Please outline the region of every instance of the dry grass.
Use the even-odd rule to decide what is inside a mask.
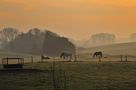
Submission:
[[[122,62],[123,63],[119,62],[61,62],[61,64],[57,62],[56,67],[56,71],[60,64],[61,66],[61,68],[66,71],[66,74],[68,86],[68,90],[96,90],[97,87],[97,90],[109,90],[110,87],[111,89],[112,90],[135,90],[136,88],[136,63],[134,62],[126,62],[128,63]],[[44,90],[53,90],[53,85],[51,69],[52,65],[52,62],[48,62],[44,63],[26,64],[25,64],[24,68],[26,68],[24,70],[16,71],[3,71],[1,66],[0,75],[0,90]]]

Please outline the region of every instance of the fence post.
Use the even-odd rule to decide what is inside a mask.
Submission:
[[[23,65],[25,63],[24,59],[23,57],[22,61]]]
[[[41,59],[42,61],[41,62],[43,63],[43,58]]]
[[[64,76],[64,90],[67,90],[67,82],[66,75],[65,71],[63,72]]]
[[[2,60],[2,64],[4,64],[3,59]]]
[[[101,57],[99,55],[99,62],[101,62]]]
[[[75,63],[77,60],[77,55],[75,55]]]
[[[109,90],[112,90],[112,88],[109,88]]]
[[[33,56],[31,56],[31,63],[33,63]]]
[[[8,56],[7,58],[7,65],[8,63]]]
[[[19,57],[18,60],[18,65],[20,62],[19,61]]]
[[[97,88],[97,86],[95,90],[99,90]]]
[[[55,72],[55,63],[53,61],[52,70],[52,74],[53,84],[54,90],[57,90],[56,85]]]
[[[128,60],[128,56],[126,54],[125,58],[125,62],[129,61]]]
[[[123,56],[121,54],[121,63],[123,60]]]

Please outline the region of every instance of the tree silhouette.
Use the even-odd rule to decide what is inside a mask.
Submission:
[[[1,45],[3,48],[6,47],[6,46],[9,42],[14,40],[19,34],[20,33],[17,29],[13,28],[5,28],[1,31],[0,32],[0,37]]]
[[[40,29],[35,29],[35,28],[30,30],[26,33],[22,33],[12,41],[9,43],[9,47],[11,51],[18,52],[26,53],[35,54],[42,54],[42,50],[40,49],[42,49],[43,41],[44,34],[43,33],[45,32],[41,32]]]
[[[68,52],[75,53],[75,47],[67,38],[58,36],[58,35],[52,32],[48,31],[46,31],[46,32],[43,45],[43,52],[47,55],[52,56],[56,56],[60,55],[60,53],[64,52]]]
[[[25,53],[34,54],[43,55],[43,54],[51,56],[57,56],[61,54],[59,53],[65,52],[69,52],[74,53],[75,51],[75,47],[68,39],[64,37],[60,37],[60,36],[52,32],[48,31],[42,31],[39,29],[35,28],[30,30],[26,33],[22,33],[18,35],[15,39],[8,43],[8,45],[7,49],[11,50],[9,51],[18,52]]]

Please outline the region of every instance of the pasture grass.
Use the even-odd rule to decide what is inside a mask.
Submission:
[[[62,70],[66,72],[66,77],[67,89],[70,90],[136,90],[136,62],[91,62],[62,62],[60,63],[56,62],[54,68],[55,66],[56,73],[60,73],[59,72],[60,67]],[[24,66],[24,69],[22,70],[15,70],[9,71],[3,70],[2,66],[0,66],[0,90],[54,90],[53,84],[52,73],[51,69],[53,65],[53,62],[46,62],[44,63],[25,64]]]

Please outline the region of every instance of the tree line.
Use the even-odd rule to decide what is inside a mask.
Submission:
[[[75,47],[73,43],[69,41],[69,39],[65,37],[62,37],[55,33],[48,30],[42,31],[40,29],[36,28],[31,29],[27,32],[25,33],[13,28],[4,28],[4,29],[0,31],[0,42],[1,50],[13,52],[25,53],[32,54],[40,55],[57,56],[61,54],[59,53],[66,52],[75,53]]]

